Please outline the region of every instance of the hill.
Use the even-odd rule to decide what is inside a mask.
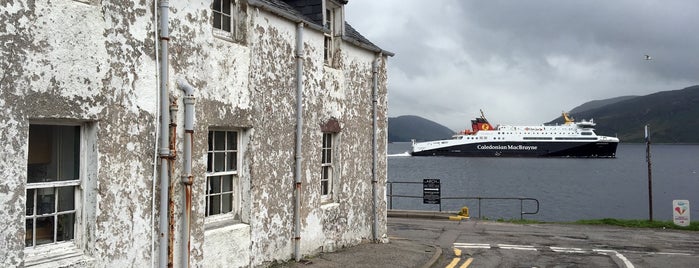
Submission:
[[[454,134],[454,131],[440,124],[418,116],[406,115],[405,116],[393,117],[388,119],[388,142],[406,142],[414,139],[418,141],[435,140],[449,138]]]
[[[587,102],[577,107],[576,107],[569,111],[570,115],[571,114],[579,113],[598,108],[608,105],[638,97],[639,96],[620,96],[622,97],[618,97],[602,100],[596,100]]]
[[[610,101],[607,105],[589,109],[577,109],[581,112],[570,113],[576,120],[593,118],[597,124],[596,131],[599,135],[618,136],[622,142],[644,142],[644,127],[647,123],[650,127],[652,142],[657,143],[699,143],[699,135],[695,134],[699,131],[699,86],[693,86],[678,90],[665,91],[643,96],[636,97],[614,102]],[[563,123],[562,117],[560,117],[548,123]]]

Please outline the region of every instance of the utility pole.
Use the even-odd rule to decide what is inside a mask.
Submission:
[[[645,129],[646,151],[646,155],[648,174],[648,183],[649,205],[649,221],[653,222],[653,214],[652,191],[652,181],[651,160],[650,147],[651,141],[649,129],[649,125],[645,125]]]

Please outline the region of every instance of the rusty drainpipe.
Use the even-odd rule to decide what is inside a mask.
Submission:
[[[378,62],[382,54],[378,53],[376,59],[372,63],[372,77],[373,81],[372,100],[372,122],[373,126],[372,139],[372,193],[373,197],[372,206],[373,220],[372,233],[374,242],[379,242],[378,225],[378,194],[377,183],[378,185],[377,176],[377,162],[378,158],[377,147],[377,132],[378,128],[377,121],[378,74]]]
[[[159,5],[160,11],[160,86],[159,94],[160,104],[160,142],[159,146],[160,166],[160,185],[159,228],[159,258],[158,267],[166,267],[167,263],[169,241],[168,236],[168,202],[169,180],[168,167],[170,155],[170,150],[168,146],[169,136],[168,125],[169,121],[168,104],[169,99],[168,86],[168,73],[169,69],[168,58],[168,43],[169,39],[168,22],[169,2],[166,0],[161,0]]]
[[[195,101],[194,92],[194,88],[183,79],[178,79],[177,84],[181,90],[185,92],[184,101],[184,110],[185,114],[184,123],[184,130],[185,132],[183,154],[183,174],[181,177],[181,182],[184,187],[185,201],[182,236],[181,257],[181,262],[180,267],[190,267],[190,227],[192,200],[192,192],[193,176],[191,171],[192,163],[192,149],[194,130],[194,107]]]
[[[296,92],[296,99],[297,103],[296,112],[296,138],[294,179],[295,179],[294,187],[295,191],[294,220],[294,255],[297,262],[301,260],[300,245],[300,227],[301,185],[302,140],[302,131],[303,119],[302,115],[303,87],[303,34],[304,24],[300,21],[297,25],[296,52],[296,75],[297,79]]]
[[[168,158],[169,166],[169,179],[170,181],[175,173],[175,162],[177,155],[177,129],[176,116],[178,111],[177,98],[171,95],[170,112],[170,141],[169,145],[170,151],[170,157]],[[168,201],[168,225],[169,229],[168,260],[168,267],[174,267],[174,251],[175,229],[175,206],[174,197],[175,191],[174,189],[175,185],[171,181],[169,182]]]

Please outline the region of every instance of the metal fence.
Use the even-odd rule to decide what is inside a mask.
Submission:
[[[487,200],[518,200],[520,207],[520,219],[523,219],[523,215],[533,215],[539,213],[539,202],[536,198],[520,197],[493,197],[471,196],[467,196],[465,197],[440,197],[439,207],[439,211],[442,212],[442,204],[441,200],[477,200],[478,212],[478,219],[482,218],[482,212],[481,205],[482,201]],[[391,182],[387,182],[387,190],[388,206],[389,210],[393,210],[393,198],[405,198],[422,199],[424,196],[410,195],[403,195],[393,194],[393,184],[418,184],[422,185],[424,182],[400,181],[395,181]],[[529,201],[535,203],[536,210],[532,212],[533,211],[524,211],[524,201]]]

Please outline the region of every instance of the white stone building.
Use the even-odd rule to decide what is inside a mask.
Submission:
[[[61,0],[55,1],[11,0],[0,3],[0,221],[0,266],[93,267],[184,267],[187,261],[193,267],[259,267],[355,245],[364,240],[381,241],[386,234],[386,204],[385,200],[387,115],[387,57],[393,55],[368,41],[344,21],[344,0],[142,0]],[[186,110],[191,111],[192,130],[186,130]]]

